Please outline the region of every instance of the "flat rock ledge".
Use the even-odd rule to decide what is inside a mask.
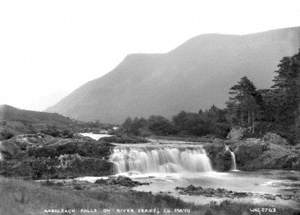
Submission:
[[[107,179],[100,179],[96,180],[95,184],[108,185],[118,185],[128,187],[133,187],[143,185],[149,185],[149,183],[143,183],[136,181],[133,180],[127,177],[121,176],[117,176],[119,177],[111,177]]]
[[[185,195],[199,195],[208,197],[229,198],[233,199],[236,198],[241,198],[254,197],[261,198],[269,200],[276,200],[276,198],[279,198],[283,200],[287,200],[300,201],[300,196],[289,195],[275,194],[277,195],[269,194],[254,193],[248,192],[237,192],[220,188],[215,189],[213,188],[204,188],[200,186],[188,185],[190,186],[184,187],[176,187],[176,190],[178,190],[180,194]]]

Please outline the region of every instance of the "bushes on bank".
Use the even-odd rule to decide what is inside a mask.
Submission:
[[[41,133],[55,137],[70,138],[72,138],[74,135],[72,131],[67,129],[61,129],[55,126],[47,126],[47,127],[41,130]]]
[[[156,116],[151,116],[147,119],[141,118],[127,118],[121,127],[121,131],[127,135],[146,136],[150,135],[165,136],[173,135],[186,136],[205,136],[210,135],[218,137],[226,137],[226,136],[230,129],[230,125],[225,116],[225,111],[214,106],[212,106],[209,110],[205,111],[200,110],[199,113],[184,112],[184,110],[176,115],[170,120],[162,116],[154,115]]]
[[[14,135],[15,134],[7,129],[2,129],[4,130],[0,131],[0,140],[4,140],[12,138]]]

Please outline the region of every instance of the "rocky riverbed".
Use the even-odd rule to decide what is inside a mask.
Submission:
[[[281,194],[269,194],[265,193],[265,194],[260,193],[246,192],[237,192],[233,191],[222,188],[213,189],[215,188],[204,188],[200,186],[188,185],[190,186],[184,187],[176,187],[176,190],[178,190],[180,194],[187,195],[197,195],[209,197],[226,198],[234,199],[239,198],[250,198],[248,197],[260,198],[270,200],[276,200],[276,198],[278,198],[284,200],[291,200],[295,201],[300,202],[300,192],[296,195],[286,194],[287,195]]]
[[[55,190],[64,190],[68,192],[77,192],[84,197],[103,200],[107,206],[111,204],[115,206],[122,200],[127,207],[138,202],[144,206],[171,207],[179,206],[193,208],[203,208],[216,214],[221,210],[225,211],[224,214],[239,214],[228,211],[230,208],[242,213],[255,205],[246,203],[230,203],[230,205],[219,204],[212,207],[208,206],[214,198],[242,199],[256,197],[272,201],[282,200],[287,201],[299,201],[299,190],[296,183],[294,188],[290,182],[300,179],[294,174],[289,174],[285,171],[272,176],[273,172],[257,172],[251,173],[242,171],[234,173],[225,171],[230,170],[232,160],[229,153],[225,149],[224,144],[227,144],[236,155],[238,168],[242,170],[257,170],[261,168],[277,168],[293,170],[298,168],[298,148],[277,143],[269,139],[252,139],[236,141],[220,140],[215,140],[208,143],[192,143],[196,145],[202,145],[211,161],[214,171],[199,175],[192,173],[189,179],[185,173],[178,175],[167,175],[162,178],[158,175],[153,175],[132,177],[114,176],[104,178],[102,177],[113,174],[113,164],[109,159],[115,147],[110,141],[115,142],[113,138],[96,141],[90,138],[76,135],[71,138],[62,138],[41,134],[19,135],[2,142],[0,149],[3,159],[0,163],[0,175],[30,179],[41,180],[42,185]],[[176,195],[170,198],[177,185],[177,192],[183,196],[193,196],[211,199],[199,206],[179,200]],[[267,192],[261,194],[251,189],[272,189],[273,184],[282,188],[284,192],[273,193]],[[73,178],[85,176],[102,176],[93,183]],[[287,214],[292,214],[293,210],[287,207]],[[273,179],[272,185],[264,185]],[[215,173],[215,169],[226,173]],[[164,196],[154,197],[160,194]],[[209,184],[214,186],[208,188]],[[185,144],[183,140],[180,144]],[[163,146],[163,142],[158,145]]]

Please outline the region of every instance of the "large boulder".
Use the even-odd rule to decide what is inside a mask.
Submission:
[[[225,147],[223,143],[208,143],[210,144],[206,144],[204,147],[211,162],[213,169],[219,171],[229,171],[231,168],[232,164],[232,160],[230,152],[225,150]]]
[[[275,133],[269,132],[267,133],[263,136],[263,141],[273,143],[275,144],[288,145],[288,141],[279,135]]]
[[[265,150],[267,150],[268,146],[266,143],[259,141],[253,141],[249,140],[247,141],[239,142],[234,152],[236,156],[236,161],[239,168],[240,169],[246,166],[248,166],[253,162],[259,157],[262,155]]]

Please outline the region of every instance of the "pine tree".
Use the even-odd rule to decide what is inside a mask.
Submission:
[[[283,127],[287,129],[293,135],[293,139],[300,139],[300,85],[300,49],[297,54],[291,57],[284,57],[278,66],[279,68],[276,72],[275,70],[276,75],[274,79],[274,84],[272,88],[276,96],[277,102],[273,104],[277,112],[276,121],[278,123]]]
[[[228,111],[231,113],[231,118],[238,122],[239,125],[244,126],[250,127],[252,132],[254,133],[255,126],[255,122],[259,112],[259,104],[262,99],[261,98],[261,97],[256,89],[255,85],[246,77],[242,77],[240,81],[230,89],[230,92],[229,92],[231,96],[227,104]]]

